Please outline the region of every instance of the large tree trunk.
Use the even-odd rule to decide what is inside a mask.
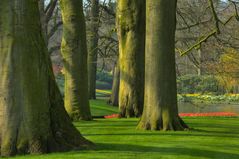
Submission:
[[[98,47],[98,36],[99,18],[99,0],[91,0],[90,22],[89,31],[89,42],[88,61],[88,73],[89,79],[88,77],[89,91],[89,98],[92,99],[96,99],[96,79],[97,65]]]
[[[0,59],[0,142],[1,156],[6,156],[29,153],[34,154],[44,153],[56,151],[63,151],[70,150],[87,146],[90,142],[83,138],[76,128],[72,125],[71,121],[64,108],[63,101],[58,88],[57,88],[46,47],[41,32],[38,2],[30,0],[0,0]]]
[[[145,0],[119,0],[117,10],[117,26],[119,42],[120,81],[119,99],[120,115],[122,117],[128,117],[141,116],[143,108],[144,81],[144,65],[145,31]]]
[[[87,63],[87,47],[86,42],[85,21],[83,11],[82,0],[61,0],[61,5],[63,24],[62,52],[64,65],[65,81],[65,107],[68,113],[73,120],[92,120],[89,104],[88,93],[88,86]]]
[[[113,76],[113,80],[112,91],[111,96],[109,100],[109,104],[113,105],[114,106],[118,106],[119,100],[118,101],[119,97],[119,91],[120,79],[120,75],[119,62],[117,62],[114,67]]]
[[[177,98],[176,82],[175,59],[175,39],[176,17],[176,0],[147,0],[146,5],[146,46],[145,89],[145,98],[144,109],[142,117],[137,127],[141,129],[160,130],[183,130],[187,127],[183,122],[178,115]]]

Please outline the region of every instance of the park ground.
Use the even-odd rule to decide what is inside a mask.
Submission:
[[[138,119],[119,119],[115,118],[109,119],[96,119],[93,121],[80,121],[74,123],[84,136],[85,137],[95,143],[94,149],[88,150],[75,151],[64,153],[55,153],[44,155],[18,156],[13,159],[152,159],[220,159],[239,159],[239,117],[184,117],[184,121],[193,129],[188,131],[173,132],[144,131],[135,129]],[[97,116],[101,116],[116,113],[118,108],[107,106],[105,100],[96,100],[91,102],[92,115]]]

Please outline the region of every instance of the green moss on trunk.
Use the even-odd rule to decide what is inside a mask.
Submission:
[[[45,153],[57,151],[63,151],[86,147],[91,143],[83,138],[76,128],[72,125],[71,121],[64,108],[63,101],[55,81],[50,61],[41,31],[40,18],[39,13],[38,2],[30,0],[1,0],[0,3],[0,53],[0,144],[1,156],[9,156],[17,154],[24,154],[28,153],[35,154]]]
[[[62,47],[61,49],[63,57],[65,78],[65,107],[67,111],[73,120],[92,120],[89,104],[88,95],[88,86],[87,63],[87,49],[86,40],[85,21],[83,11],[82,0],[60,0],[62,14],[63,24],[63,30]]]
[[[119,0],[117,8],[117,25],[119,44],[119,52],[120,74],[120,80],[119,101],[120,113],[121,117],[128,117],[141,116],[143,109],[144,80],[144,65],[145,31],[145,0]]]
[[[178,115],[177,98],[176,80],[175,59],[175,39],[176,17],[176,0],[167,1],[165,0],[152,0],[146,2],[146,50],[145,85],[145,98],[144,109],[143,114],[138,126],[139,129],[164,130],[183,130],[187,127],[183,122]]]

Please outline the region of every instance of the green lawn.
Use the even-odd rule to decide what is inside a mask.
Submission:
[[[143,131],[135,130],[135,125],[136,127],[138,119],[101,119],[89,122],[83,121],[74,123],[75,125],[82,133],[86,138],[94,142],[96,145],[94,150],[86,150],[74,152],[62,153],[57,153],[48,155],[36,156],[28,156],[16,157],[16,159],[152,159],[150,158],[158,159],[162,158],[163,159],[185,159],[189,158],[196,159],[239,159],[239,118],[209,118],[206,117],[202,118],[184,118],[190,127],[196,128],[192,131],[178,132],[167,132]]]
[[[97,98],[108,98],[109,99],[111,95],[111,90],[104,90],[96,89],[96,94]]]
[[[116,114],[118,113],[118,107],[114,107],[114,106],[107,105],[107,101],[104,99],[99,99],[95,100],[91,100],[90,103],[92,116],[103,116],[107,115]]]

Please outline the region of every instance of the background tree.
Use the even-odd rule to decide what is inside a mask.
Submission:
[[[55,43],[52,40],[52,39],[56,34],[59,29],[62,25],[62,21],[61,21],[59,16],[60,16],[59,8],[58,4],[58,0],[49,0],[51,1],[45,0],[39,0],[39,7],[42,30],[42,33],[45,41],[48,48],[49,53],[51,53],[60,48],[60,45],[56,46],[51,43]]]
[[[211,74],[208,65],[209,64],[219,60],[219,56],[224,53],[226,48],[230,47],[238,50],[238,40],[236,37],[238,33],[236,28],[238,27],[237,17],[238,3],[231,1],[222,1],[218,0],[214,1],[208,0],[202,0],[188,1],[184,1],[178,1],[177,14],[177,20],[176,45],[178,54],[177,55],[177,61],[178,68],[180,75],[193,74],[197,74],[206,75]],[[186,56],[181,57],[180,55],[183,51],[181,50],[188,50]],[[216,30],[220,30],[218,34]],[[218,29],[216,26],[217,23]]]
[[[219,61],[215,61],[210,63],[210,66],[208,63],[208,66],[210,73],[216,77],[220,85],[226,93],[232,93],[237,94],[239,91],[239,85],[238,81],[239,75],[239,70],[238,66],[239,62],[239,51],[231,48],[230,49],[226,49],[224,53],[220,56]]]
[[[141,116],[143,109],[144,80],[144,57],[145,35],[145,0],[119,0],[117,10],[117,26],[119,45],[119,54],[120,76],[119,104],[120,110],[120,117],[128,117]]]
[[[113,77],[112,92],[110,98],[108,102],[110,104],[114,106],[118,106],[119,104],[119,92],[120,78],[120,74],[119,63],[118,61],[115,65],[113,73]]]
[[[64,108],[62,97],[56,84],[52,70],[50,60],[40,27],[38,2],[30,0],[1,0],[0,3],[0,53],[0,129],[1,156],[8,156],[17,154],[23,154],[28,153],[35,154],[70,150],[85,147],[91,143],[83,138],[76,128],[72,125],[71,121]]]
[[[96,91],[95,93],[96,85],[96,79],[97,65],[98,47],[98,37],[99,17],[99,0],[91,0],[90,19],[88,38],[89,42],[88,41],[89,46],[88,57],[88,71],[89,79],[88,77],[89,93],[89,98],[92,99],[96,99]]]
[[[145,89],[145,98],[144,109],[142,117],[138,125],[138,129],[157,130],[183,130],[187,127],[183,122],[178,115],[177,98],[176,80],[175,59],[175,41],[176,19],[176,0],[167,1],[165,0],[153,0],[149,1],[146,1],[146,46]]]
[[[67,111],[72,118],[76,120],[92,120],[89,104],[88,93],[88,86],[87,63],[87,50],[86,39],[85,22],[84,18],[82,0],[60,0],[61,5],[63,24],[62,50],[63,60],[64,65],[65,83],[65,107]]]

